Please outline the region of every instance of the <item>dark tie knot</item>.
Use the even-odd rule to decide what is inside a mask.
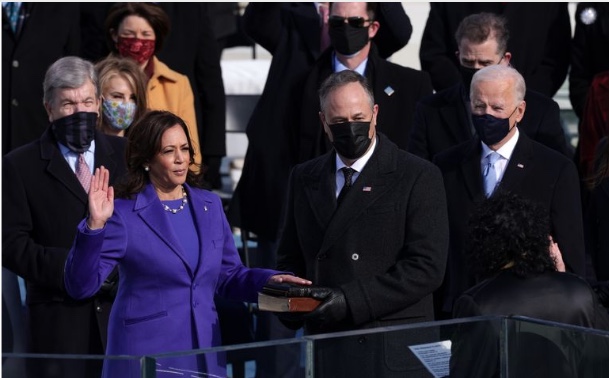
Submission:
[[[347,187],[351,187],[352,185],[352,180],[355,170],[349,167],[343,167],[342,170],[345,178],[345,182],[344,186]]]

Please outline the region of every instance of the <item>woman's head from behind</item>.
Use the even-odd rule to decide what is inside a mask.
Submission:
[[[169,111],[149,111],[136,123],[132,126],[129,134],[126,152],[128,175],[126,187],[119,189],[119,196],[131,195],[140,191],[148,182],[152,182],[155,187],[160,190],[171,190],[185,181],[192,185],[200,186],[198,176],[188,168],[194,163],[194,151],[185,122],[179,117]]]
[[[469,261],[471,267],[484,278],[494,275],[504,269],[510,269],[514,274],[524,277],[548,271],[556,271],[554,262],[550,254],[550,224],[548,211],[537,203],[523,198],[517,194],[501,190],[497,190],[492,196],[484,201],[470,218]]]
[[[106,40],[111,51],[120,55],[134,59],[141,67],[145,67],[152,56],[160,51],[164,41],[169,32],[170,24],[169,17],[160,6],[149,3],[129,2],[125,3],[117,3],[110,8],[105,25]]]
[[[100,125],[101,130],[107,134],[123,136],[131,124],[143,116],[147,109],[146,90],[146,80],[145,75],[139,66],[131,59],[112,55],[99,62],[95,66],[100,85],[102,97],[102,121]]]

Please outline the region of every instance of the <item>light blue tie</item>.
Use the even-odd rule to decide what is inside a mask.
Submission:
[[[483,174],[485,194],[487,198],[490,197],[494,190],[497,183],[497,177],[494,165],[502,156],[493,150],[486,158],[486,163]]]

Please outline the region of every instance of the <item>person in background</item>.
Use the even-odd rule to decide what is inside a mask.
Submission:
[[[109,179],[112,183],[126,172],[124,157],[126,139],[107,135],[96,129],[99,115],[101,97],[96,73],[93,64],[78,57],[69,56],[59,59],[48,68],[42,87],[44,92],[43,103],[47,113],[47,127],[40,138],[5,155],[2,166],[2,266],[24,278],[26,285],[28,352],[49,354],[103,354],[105,350],[108,318],[114,295],[117,274],[115,270],[87,300],[73,300],[64,288],[64,268],[69,249],[76,233],[76,225],[87,213],[87,194],[93,169],[102,165],[109,170]],[[99,377],[101,371],[101,360],[53,359],[28,359],[28,377],[65,378]]]
[[[120,266],[121,280],[109,326],[107,355],[146,355],[205,348],[221,345],[217,313],[213,303],[215,294],[238,300],[256,302],[258,293],[267,282],[311,285],[309,281],[288,274],[266,269],[247,269],[241,262],[219,197],[202,187],[202,174],[193,171],[195,154],[185,121],[173,114],[165,111],[149,111],[132,129],[129,135],[126,155],[128,170],[124,180],[116,189],[118,199],[114,200],[114,188],[109,185],[107,168],[96,168],[89,193],[88,214],[78,225],[78,231],[65,265],[65,287],[70,296],[80,301],[94,295],[115,266]],[[177,374],[198,372],[213,376],[227,376],[222,354],[211,353],[192,357],[161,358],[157,360],[156,371]],[[137,377],[140,371],[140,361],[106,359],[104,363],[103,377]]]
[[[567,3],[560,2],[548,4],[536,3],[502,2],[431,2],[429,15],[422,36],[419,54],[422,70],[429,73],[436,93],[457,84],[461,81],[458,58],[455,53],[458,49],[454,36],[459,24],[466,16],[477,13],[486,12],[502,15],[507,19],[511,37],[506,50],[513,54],[512,65],[524,76],[528,88],[553,98],[567,77],[570,60],[571,22]]]
[[[344,70],[327,77],[319,91],[320,116],[326,134],[334,146],[333,150],[317,158],[295,166],[290,177],[285,218],[278,249],[278,269],[291,271],[300,276],[315,280],[316,287],[311,288],[312,296],[323,301],[313,312],[299,317],[279,316],[288,327],[297,328],[304,326],[306,335],[430,321],[434,320],[432,293],[440,286],[445,268],[448,243],[448,223],[444,190],[439,169],[431,163],[402,150],[376,128],[380,110],[365,77],[352,70]],[[346,338],[316,349],[315,376],[353,376],[370,377],[418,376],[420,365],[408,349],[402,333],[367,336],[366,341],[358,342],[357,338]]]
[[[575,15],[575,28],[573,37],[571,41],[571,60],[568,80],[569,90],[569,98],[574,111],[580,120],[583,118],[585,101],[594,76],[604,71],[609,71],[609,49],[605,48],[609,45],[609,3],[581,2],[577,4]]]
[[[47,70],[55,61],[64,56],[78,56],[81,45],[79,26],[79,4],[73,3],[45,2],[2,2],[2,154],[4,155],[16,148],[38,139],[45,130],[43,126],[47,123],[47,114],[39,102],[43,95],[41,84]]]
[[[155,56],[162,50],[170,28],[170,20],[167,14],[160,6],[150,3],[141,3],[127,2],[113,4],[108,13],[105,25],[105,33],[107,42],[112,54],[130,58],[137,62],[148,78],[147,85],[147,93],[148,109],[153,110],[164,110],[169,111],[181,117],[186,123],[193,139],[193,147],[196,153],[196,163],[201,166],[200,142],[195,111],[194,94],[188,77],[173,70]]]
[[[464,256],[465,242],[468,232],[467,220],[479,202],[492,195],[496,188],[500,187],[542,204],[551,216],[551,235],[560,248],[567,271],[581,276],[585,276],[585,264],[582,211],[577,170],[572,160],[533,140],[520,131],[519,124],[528,109],[528,105],[524,100],[526,85],[521,74],[513,68],[501,65],[491,65],[481,69],[473,75],[470,91],[470,101],[473,125],[476,131],[476,137],[437,154],[433,161],[442,171],[447,198],[450,227],[450,243],[447,269],[442,288],[435,293],[439,318],[450,317],[454,300],[467,289],[477,283]]]
[[[385,27],[377,18],[379,12],[377,3],[355,2],[337,2],[330,5],[329,24],[330,48],[323,53],[309,72],[305,84],[297,137],[298,143],[298,161],[303,162],[323,154],[332,148],[323,132],[323,126],[319,121],[319,99],[317,93],[322,82],[332,73],[347,69],[354,70],[367,78],[373,90],[377,103],[383,110],[379,116],[379,130],[401,149],[406,149],[416,105],[419,100],[433,93],[429,75],[424,72],[392,63],[380,57],[375,42],[377,33]]]
[[[95,65],[98,76],[102,98],[101,102],[102,110],[98,128],[103,132],[110,135],[125,136],[131,124],[138,121],[147,110],[146,91],[146,78],[142,70],[132,59],[115,56],[109,56]]]
[[[453,309],[454,318],[460,318],[489,315],[517,315],[567,324],[609,330],[609,315],[600,304],[594,291],[582,277],[560,271],[560,253],[551,239],[550,216],[547,208],[537,202],[529,200],[515,193],[499,189],[475,210],[470,219],[467,253],[467,262],[480,277],[480,283],[469,289],[458,298]],[[491,323],[464,324],[460,335],[453,340],[450,364],[451,377],[488,377],[499,376],[499,331],[491,327]],[[554,377],[574,377],[573,372],[579,367],[566,364],[548,348],[537,350],[529,343],[526,357],[516,349],[509,348],[510,375],[527,365],[526,373],[517,376]],[[507,342],[523,337],[523,333],[510,335]],[[586,365],[592,365],[591,354],[586,354]],[[561,344],[570,346],[579,344],[563,342]],[[604,358],[606,366],[606,344]],[[578,355],[581,350],[574,350]]]
[[[417,105],[412,131],[410,136],[407,151],[431,161],[436,154],[462,142],[469,140],[476,134],[472,124],[469,96],[471,80],[475,72],[486,66],[493,65],[510,66],[513,57],[508,48],[511,32],[508,28],[506,17],[486,12],[470,15],[464,18],[455,32],[455,38],[458,48],[456,52],[461,76],[461,82],[447,89],[438,92],[421,100]],[[560,120],[560,110],[558,104],[550,98],[527,88],[525,95],[527,110],[518,126],[521,131],[531,138],[571,158],[573,148],[567,142]]]

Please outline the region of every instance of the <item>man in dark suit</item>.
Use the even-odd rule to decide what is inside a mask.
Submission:
[[[485,66],[496,64],[509,66],[513,56],[507,49],[510,32],[507,26],[507,20],[502,16],[489,13],[477,13],[463,18],[454,36],[458,46],[457,56],[461,77],[461,82],[449,88],[422,99],[417,105],[413,127],[408,146],[408,151],[430,161],[438,153],[460,143],[471,139],[475,133],[471,121],[471,113],[469,105],[469,94],[471,78],[476,71]],[[525,96],[528,111],[519,124],[519,130],[531,138],[570,157],[572,153],[572,147],[568,145],[560,120],[560,112],[558,104],[550,98],[540,93],[527,89]]]
[[[63,56],[78,55],[80,50],[79,5],[64,3],[36,3],[22,2],[19,11],[19,17],[14,30],[10,24],[6,4],[20,4],[18,3],[3,3],[2,22],[2,152],[3,156],[13,149],[35,140],[42,135],[47,118],[44,110],[40,105],[40,100],[43,96],[41,83],[48,68],[52,63]]]
[[[450,228],[450,244],[446,276],[441,290],[436,293],[436,298],[442,305],[443,316],[449,317],[455,299],[476,282],[465,261],[464,252],[468,230],[468,218],[478,203],[491,194],[497,185],[506,190],[515,192],[528,199],[540,202],[551,215],[551,236],[558,245],[568,272],[584,276],[584,244],[579,182],[575,165],[570,159],[532,140],[519,130],[518,124],[523,118],[527,105],[524,100],[526,87],[523,77],[513,68],[501,65],[492,65],[479,70],[473,77],[471,87],[471,102],[472,120],[477,136],[471,140],[460,144],[436,155],[434,162],[442,171],[447,197]]]
[[[290,170],[298,161],[298,137],[297,127],[301,121],[299,114],[302,101],[304,84],[307,74],[322,52],[322,33],[324,23],[314,3],[265,3],[249,2],[243,17],[243,27],[248,36],[271,53],[273,57],[264,90],[247,125],[248,146],[242,173],[229,206],[228,217],[231,225],[257,234],[257,248],[252,263],[264,267],[274,267],[276,263],[276,252],[278,235]],[[379,3],[377,15],[382,28],[373,39],[378,42],[381,58],[387,58],[407,44],[413,29],[401,3]],[[261,314],[257,326],[257,333],[261,333],[259,340],[291,337],[295,334],[281,325],[266,325],[275,321],[275,317]],[[317,116],[319,105],[313,109],[314,124],[309,126],[321,129]],[[294,358],[278,359],[280,363],[288,362],[292,368]],[[286,376],[282,371],[270,372],[271,377]]]
[[[372,41],[377,32],[384,27],[375,20],[375,3],[333,3],[330,9],[330,36],[332,48],[325,51],[317,61],[309,73],[304,86],[304,93],[300,114],[298,139],[299,163],[328,152],[331,148],[324,135],[322,126],[318,121],[319,102],[317,91],[321,84],[331,73],[346,69],[355,70],[366,77],[371,85],[377,102],[383,111],[379,116],[379,131],[384,134],[401,149],[406,149],[416,104],[422,98],[432,94],[431,81],[426,73],[389,62],[379,56],[377,48]],[[358,17],[364,22],[356,27],[349,23],[348,18]]]
[[[400,149],[376,128],[380,108],[365,78],[354,71],[346,70],[330,75],[320,89],[321,113],[319,113],[325,132],[336,150],[295,167],[290,177],[285,222],[278,249],[278,266],[310,279],[321,288],[313,289],[313,296],[324,301],[316,310],[299,319],[281,317],[287,324],[294,327],[304,324],[305,332],[311,334],[429,321],[433,320],[432,292],[440,285],[445,266],[448,236],[445,195],[439,170],[430,163]],[[371,336],[368,342],[347,338],[328,349],[319,347],[316,368],[320,376],[355,376],[370,377],[401,376],[418,368],[403,361],[408,353],[406,340],[399,342],[397,333],[377,338]]]
[[[432,79],[434,89],[439,92],[460,82],[459,63],[455,54],[458,48],[454,36],[459,23],[468,15],[483,12],[489,12],[505,16],[508,21],[508,27],[512,35],[507,50],[512,52],[514,56],[512,64],[525,78],[528,87],[549,97],[553,97],[564,82],[567,76],[570,58],[571,24],[568,9],[568,3],[559,2],[551,3],[493,2],[457,2],[451,3],[431,2],[429,14],[423,34],[419,53],[422,70],[429,73]]]
[[[28,328],[29,338],[28,353],[84,354],[104,354],[108,318],[112,301],[114,281],[107,281],[102,290],[93,298],[83,301],[73,301],[65,292],[63,277],[65,261],[76,234],[76,226],[87,214],[87,175],[89,181],[94,168],[102,165],[110,170],[112,182],[126,171],[124,159],[125,139],[108,136],[95,130],[99,109],[100,96],[95,70],[91,63],[76,57],[66,57],[58,60],[48,69],[44,81],[44,104],[50,124],[39,139],[12,151],[3,158],[2,265],[24,278],[27,284]],[[70,360],[53,359],[34,361],[27,367],[31,377],[92,377],[101,375],[101,360]]]

